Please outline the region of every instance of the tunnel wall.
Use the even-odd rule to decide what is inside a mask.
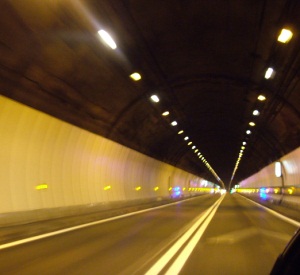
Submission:
[[[250,197],[258,197],[277,203],[283,204],[295,208],[300,209],[300,147],[284,156],[278,160],[281,164],[282,168],[282,173],[281,177],[276,177],[275,172],[275,162],[262,169],[262,170],[248,178],[240,182],[237,191],[241,193]]]
[[[9,99],[1,96],[0,101],[0,136],[1,144],[0,167],[0,214],[10,212],[49,208],[59,208],[79,205],[96,204],[100,202],[117,201],[169,196],[171,187],[179,186],[181,191],[186,195],[190,193],[188,188],[191,182],[202,182],[199,178],[182,170],[144,155],[114,142],[79,128]]]

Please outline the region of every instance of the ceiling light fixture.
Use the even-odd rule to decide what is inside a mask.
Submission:
[[[158,103],[159,101],[159,99],[157,95],[153,95],[150,97],[152,101]]]
[[[189,138],[187,135],[184,139],[184,140],[188,140]]]
[[[254,110],[253,113],[254,116],[259,116],[260,114],[261,113],[257,110]]]
[[[171,124],[172,126],[176,126],[178,124],[177,121],[172,121]]]
[[[103,30],[99,30],[98,33],[103,40],[110,48],[115,49],[117,48],[117,46],[115,42],[110,35],[110,34]]]
[[[178,133],[179,135],[185,132],[182,130],[181,129]]]
[[[168,116],[170,114],[169,111],[165,111],[165,112],[161,114],[164,116]]]
[[[257,99],[260,101],[265,101],[266,99],[267,98],[263,95],[259,95]]]
[[[250,129],[249,131],[248,129],[246,132],[247,135],[250,135],[251,133]]]
[[[253,127],[253,126],[257,125],[253,122],[249,122],[249,125]]]
[[[131,74],[130,77],[132,79],[135,81],[139,81],[141,79],[141,75],[139,73],[135,72]]]
[[[290,41],[293,35],[293,34],[290,30],[286,29],[283,28],[281,31],[280,35],[279,35],[277,40],[282,43],[286,43]]]
[[[265,74],[265,78],[268,79],[269,79],[274,76],[274,69],[270,67],[269,67],[266,72]]]

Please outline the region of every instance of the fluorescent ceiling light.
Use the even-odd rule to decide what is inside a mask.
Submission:
[[[257,99],[260,101],[262,101],[266,100],[266,97],[263,95],[259,95]]]
[[[169,111],[165,111],[165,112],[161,114],[164,116],[168,116],[170,114]]]
[[[159,103],[159,99],[157,95],[152,95],[151,98],[152,101],[157,103],[158,101]]]
[[[172,127],[173,126],[176,126],[178,124],[177,121],[175,121],[171,122]]]
[[[260,114],[261,113],[257,110],[254,110],[253,113],[254,116],[259,116]]]
[[[275,161],[275,176],[277,177],[281,177],[282,173],[282,171],[281,162],[277,161],[276,163]]]
[[[265,78],[268,79],[269,79],[274,75],[274,71],[273,68],[269,67],[266,72],[265,74]]]
[[[103,30],[99,30],[98,33],[103,40],[110,48],[115,49],[117,48],[117,45],[116,44],[110,35],[110,34]]]
[[[280,35],[279,35],[277,40],[282,43],[286,43],[290,41],[293,35],[293,34],[290,30],[286,29],[282,29]]]
[[[135,81],[137,81],[141,79],[141,75],[139,73],[135,72],[131,74],[130,77],[131,78]]]

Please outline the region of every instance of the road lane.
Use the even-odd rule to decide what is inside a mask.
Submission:
[[[274,262],[296,230],[296,226],[282,220],[242,197],[237,195],[231,195],[227,194],[210,224],[180,273],[184,275],[209,274],[215,275],[222,274],[265,275],[269,274]]]
[[[188,230],[196,217],[212,205],[221,196],[217,195],[206,195],[174,205],[164,208],[145,213],[116,220],[70,232],[5,249],[0,251],[0,274],[75,274],[125,274],[143,274],[143,270],[152,265],[155,259],[177,239]]]
[[[0,274],[31,274],[98,274],[113,275],[120,274],[125,275],[144,274],[174,246],[191,228],[196,227],[178,251],[159,274],[201,274],[247,274],[268,274],[275,260],[295,231],[295,226],[280,219],[240,196],[227,194],[219,205],[220,195],[211,195],[203,196],[164,208],[140,214],[111,221],[9,248],[0,251]],[[219,206],[212,208],[208,209],[214,204]],[[190,256],[184,251],[189,251]]]

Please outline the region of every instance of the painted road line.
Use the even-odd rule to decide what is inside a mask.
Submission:
[[[12,242],[0,245],[0,250],[1,250],[19,245],[31,242],[45,238],[51,237],[57,235],[73,231],[92,226],[111,221],[143,213],[163,208],[178,204],[184,202],[194,199],[198,198],[196,197],[172,203],[159,206],[142,210],[137,211],[117,216],[93,222],[80,225],[60,230],[35,236]]]
[[[266,207],[263,205],[245,197],[239,194],[238,195],[245,199],[262,208],[263,208],[270,213],[287,222],[298,227],[300,227],[300,222],[297,221],[287,217],[267,207]]]
[[[171,266],[165,274],[166,275],[175,275],[179,274],[179,273],[187,260],[199,241],[212,219],[216,212],[219,206],[224,198],[224,195],[218,202],[218,203],[213,210],[209,215],[204,222],[198,229],[196,233],[188,243],[185,247]]]
[[[179,250],[194,233],[210,214],[219,204],[223,199],[225,195],[223,195],[207,210],[199,215],[199,219],[197,219],[195,223],[191,226],[189,230],[180,237],[174,245],[154,264],[145,274],[146,275],[157,275],[163,269]]]

